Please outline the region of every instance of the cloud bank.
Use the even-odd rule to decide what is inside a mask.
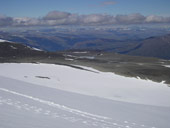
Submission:
[[[163,23],[170,23],[170,17],[166,17],[153,15],[145,16],[139,13],[124,15],[116,15],[116,16],[105,14],[94,14],[82,15],[65,12],[55,11],[51,11],[53,12],[49,12],[48,14],[41,18],[37,18],[21,17],[20,18],[14,17],[10,17],[2,15],[0,15],[0,26],[4,26],[2,27],[9,26],[49,26],[68,25],[121,25],[140,24],[144,24]]]

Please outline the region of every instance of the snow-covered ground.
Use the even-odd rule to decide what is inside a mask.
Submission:
[[[170,68],[170,65],[162,65],[168,68]]]
[[[0,42],[7,42],[5,41],[9,42],[9,41],[1,39],[0,38]]]
[[[87,68],[88,70],[92,70],[92,72],[73,68],[68,66],[45,64],[0,64],[0,128],[67,128],[170,128],[170,104],[169,100],[170,96],[170,88],[163,84],[132,78],[128,78],[116,75],[112,73],[106,73],[100,72],[91,68]]]
[[[63,90],[71,92],[74,92],[87,95],[96,96],[109,99],[129,102],[141,104],[161,106],[170,106],[170,100],[169,102],[170,94],[170,88],[162,83],[158,83],[146,80],[142,80],[134,78],[130,78],[117,75],[113,73],[108,73],[100,72],[91,68],[84,68],[94,71],[94,72],[76,69],[71,67],[59,65],[49,64],[30,64],[26,63],[24,64],[0,64],[0,76],[3,76],[35,84],[54,88]]]

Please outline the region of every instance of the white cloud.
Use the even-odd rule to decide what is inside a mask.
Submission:
[[[165,23],[169,22],[170,24],[170,17],[165,17],[153,15],[151,15],[146,18],[146,22],[151,23]]]
[[[115,5],[117,3],[114,1],[105,1],[101,3],[100,6],[105,7],[103,6]]]
[[[67,12],[53,11],[51,12],[50,12],[43,18],[46,20],[55,20],[67,18],[70,14],[71,16],[71,14]]]
[[[115,17],[117,22],[117,23],[124,24],[129,24],[144,23],[146,18],[146,17],[138,13],[134,13],[136,14],[122,15],[118,15]]]
[[[32,26],[40,24],[40,20],[35,18],[23,17],[21,18],[13,18],[13,25],[16,26]]]
[[[15,17],[14,18],[5,16],[4,15],[0,15],[0,26],[47,26],[66,25],[104,25],[125,24],[123,25],[132,24],[139,24],[158,23],[170,23],[170,17],[157,16],[155,15],[145,16],[139,13],[130,14],[126,15],[116,15],[116,16],[104,14],[94,14],[82,15],[65,12],[55,11],[51,11],[53,12],[49,12],[48,14],[41,18],[35,18],[23,17],[19,18]]]

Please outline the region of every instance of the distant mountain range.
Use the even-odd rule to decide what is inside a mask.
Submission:
[[[126,51],[123,53],[130,55],[140,56],[151,57],[155,57],[165,59],[170,59],[170,35],[165,35],[167,36],[153,37],[149,38],[142,41],[140,43],[136,48],[128,51]]]
[[[154,37],[150,37],[150,38],[132,41],[124,41],[108,40],[100,39],[91,41],[87,41],[79,43],[77,43],[75,48],[77,49],[81,48],[80,49],[86,48],[84,49],[95,49],[107,51],[111,51],[122,54],[134,55],[135,56],[153,57],[165,59],[170,59],[170,34],[167,34],[169,35]]]
[[[110,31],[105,31],[104,30],[103,35],[101,31],[98,32],[94,31],[93,32],[89,31],[84,32],[84,34],[81,30],[80,33],[72,32],[74,33],[69,32],[39,31],[27,31],[22,33],[20,32],[6,33],[8,32],[0,32],[0,39],[8,40],[10,41],[19,43],[24,44],[27,46],[32,47],[46,51],[51,51],[53,52],[57,51],[70,50],[92,50],[109,51],[122,54],[126,54],[136,56],[155,57],[165,59],[170,59],[170,34],[165,35],[163,36],[158,34],[159,36],[148,37],[140,32],[136,32],[141,34],[141,36],[137,35],[131,36],[134,31],[128,32],[132,34],[130,34],[121,32],[118,33]]]

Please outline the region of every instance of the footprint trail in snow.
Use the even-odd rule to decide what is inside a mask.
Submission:
[[[39,114],[44,116],[48,116],[50,118],[59,118],[68,121],[72,123],[81,123],[90,127],[103,128],[156,128],[156,127],[144,125],[145,124],[138,124],[134,122],[122,121],[118,120],[114,120],[108,117],[103,116],[99,115],[93,114],[75,109],[49,101],[41,99],[31,96],[20,93],[3,88],[0,88],[0,91],[4,92],[11,95],[11,94],[14,95],[31,100],[32,101],[34,101],[31,103],[24,103],[27,101],[22,101],[10,98],[10,95],[8,98],[0,95],[0,107],[4,106],[2,105],[7,105],[13,107],[14,107],[19,110],[22,110],[34,112],[35,114]],[[40,104],[34,104],[34,102],[37,102]]]

